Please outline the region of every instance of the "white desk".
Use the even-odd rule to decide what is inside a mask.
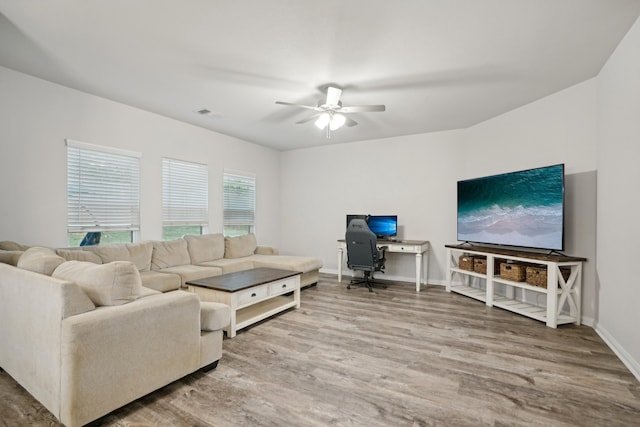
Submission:
[[[386,246],[386,252],[395,253],[399,253],[414,254],[416,266],[416,291],[420,293],[420,288],[422,273],[424,270],[424,282],[426,287],[428,275],[428,259],[424,259],[428,257],[429,245],[429,241],[403,240],[388,241],[384,240],[378,240],[377,247]],[[338,281],[340,282],[342,278],[342,272],[343,254],[346,250],[346,242],[343,238],[338,241]]]

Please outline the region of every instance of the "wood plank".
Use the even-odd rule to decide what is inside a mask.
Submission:
[[[318,285],[302,291],[302,307],[268,319],[240,332],[234,339],[224,341],[223,356],[217,369],[206,373],[196,372],[116,411],[101,419],[101,426],[226,426],[249,425],[272,426],[411,426],[434,425],[472,426],[485,425],[533,426],[632,426],[640,421],[640,384],[590,327],[565,324],[553,330],[540,322],[431,286],[417,294],[413,283],[386,282],[390,287],[369,292],[362,288],[346,289],[346,282],[338,284],[335,276],[322,274]],[[3,371],[0,376],[0,425],[57,425],[51,415]]]

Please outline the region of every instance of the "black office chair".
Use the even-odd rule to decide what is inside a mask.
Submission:
[[[379,271],[384,273],[385,263],[385,251],[386,247],[377,248],[377,242],[375,234],[371,231],[366,223],[364,219],[352,219],[347,228],[345,236],[347,247],[347,264],[350,269],[355,270],[363,271],[363,278],[359,279],[352,279],[347,288],[348,290],[353,285],[365,284],[371,293],[374,285],[378,285],[384,288],[388,287],[384,283],[376,282],[373,278],[373,273]]]

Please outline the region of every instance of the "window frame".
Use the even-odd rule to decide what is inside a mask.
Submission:
[[[139,240],[140,224],[141,153],[122,149],[83,142],[65,138],[67,169],[66,173],[67,205],[67,238],[70,243],[72,235],[91,232],[112,233],[128,232],[130,236],[130,243]]]
[[[209,227],[209,168],[208,164],[189,161],[168,157],[162,157],[162,237],[166,239],[166,229],[173,227],[200,227],[200,234],[207,234]]]
[[[257,208],[257,177],[255,173],[236,170],[225,169],[223,172],[223,202],[222,206],[223,212],[223,232],[225,236],[233,236],[244,235],[234,233],[232,234],[228,233],[228,228],[235,227],[247,227],[246,234],[255,234],[256,228],[255,224]],[[238,214],[236,215],[230,215],[229,202],[228,198],[230,195],[227,189],[227,185],[233,183],[234,179],[239,184],[243,183],[250,185],[252,197],[249,204],[243,204],[241,200],[238,204],[240,208],[251,213],[247,215]]]

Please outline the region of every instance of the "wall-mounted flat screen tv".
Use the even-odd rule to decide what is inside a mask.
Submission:
[[[564,164],[543,167],[461,181],[457,182],[457,237],[458,241],[512,246],[541,249],[564,250]]]

